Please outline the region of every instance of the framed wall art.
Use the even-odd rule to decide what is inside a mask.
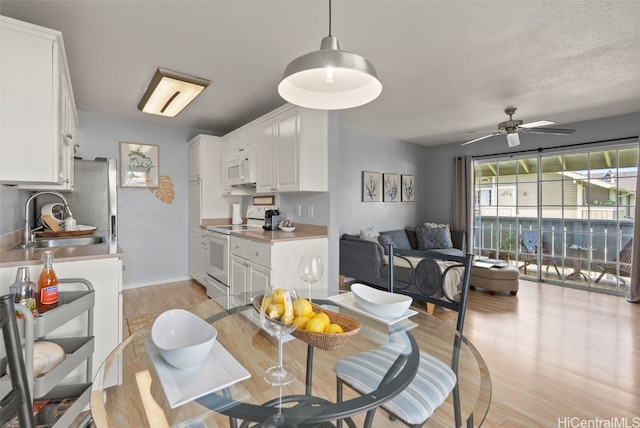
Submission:
[[[159,145],[124,142],[120,142],[120,183],[121,187],[156,188],[159,186]]]
[[[362,176],[362,202],[379,202],[380,200],[381,190],[380,173],[378,172],[363,171]]]
[[[401,200],[404,202],[415,202],[415,180],[414,175],[401,175]]]
[[[383,173],[383,202],[395,202],[399,201],[400,195],[400,190],[399,175],[397,174]]]

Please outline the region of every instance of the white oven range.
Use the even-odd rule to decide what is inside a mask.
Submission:
[[[229,281],[230,267],[230,236],[231,232],[240,232],[261,229],[264,224],[264,215],[267,209],[277,209],[277,207],[269,206],[249,206],[247,209],[247,223],[238,225],[223,225],[207,226],[206,249],[206,258],[203,262],[206,268],[206,274],[204,280],[206,284],[207,295],[212,298],[230,295]]]

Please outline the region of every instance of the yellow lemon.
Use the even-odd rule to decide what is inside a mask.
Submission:
[[[311,303],[307,299],[300,297],[294,303],[294,314],[298,316],[302,316],[309,317],[313,313],[313,309]]]
[[[283,315],[281,319],[281,322],[286,325],[289,325],[293,323],[294,319],[293,313],[291,312],[283,314]]]
[[[329,317],[326,313],[322,312],[319,312],[314,318],[318,317],[323,320],[325,328],[331,324]]]
[[[331,324],[325,328],[325,333],[338,334],[344,333],[343,332],[343,330],[341,326],[337,324],[333,323]]]
[[[271,303],[271,296],[267,296],[267,297],[263,299],[261,306],[264,308],[266,308],[270,307]]]
[[[269,318],[273,319],[277,319],[281,317],[282,317],[285,312],[285,308],[284,305],[277,303],[273,303],[269,305],[268,312],[267,311]]]
[[[305,329],[308,331],[317,332],[324,332],[325,326],[324,321],[323,319],[316,316],[310,319],[307,321]]]
[[[293,320],[293,325],[298,329],[305,329],[306,325],[310,318],[305,316],[298,316]]]
[[[274,303],[276,303],[283,304],[285,300],[285,293],[283,289],[279,288],[273,290],[272,296],[271,296]]]

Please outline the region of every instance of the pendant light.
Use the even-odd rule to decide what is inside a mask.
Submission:
[[[319,50],[308,53],[295,59],[289,63],[278,86],[278,91],[281,97],[293,104],[309,108],[327,110],[335,110],[351,108],[366,104],[378,97],[382,90],[382,86],[372,63],[362,56],[340,49],[338,39],[331,35],[331,0],[329,0],[329,35],[323,39]]]

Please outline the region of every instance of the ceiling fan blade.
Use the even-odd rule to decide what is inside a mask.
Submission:
[[[555,123],[555,122],[545,120],[542,120],[538,121],[526,123],[519,125],[519,127],[526,128],[531,128],[545,126],[551,125]]]
[[[503,134],[503,132],[494,132],[494,133],[471,140],[461,144],[462,146],[476,142],[490,137]]]
[[[525,127],[521,132],[528,133],[546,134],[559,135],[569,135],[574,133],[576,131],[573,129],[547,128],[534,128],[530,129]]]
[[[467,131],[466,133],[472,134],[475,133],[495,133],[500,131],[492,130],[479,130]]]

